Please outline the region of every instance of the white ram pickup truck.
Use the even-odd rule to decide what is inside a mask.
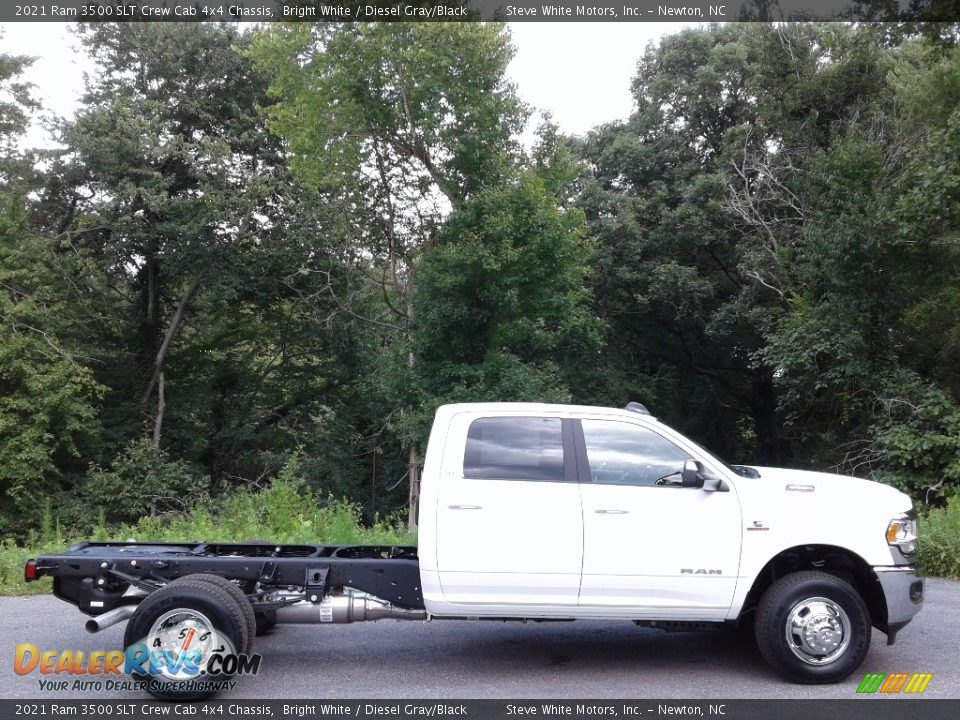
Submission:
[[[418,547],[241,544],[81,543],[61,554],[28,561],[25,578],[54,577],[54,593],[91,616],[86,628],[92,632],[128,619],[125,643],[163,649],[150,663],[150,672],[172,681],[214,675],[202,661],[187,675],[175,662],[184,638],[213,636],[239,652],[250,653],[254,634],[278,623],[322,623],[385,619],[593,619],[624,620],[669,630],[699,630],[714,626],[752,627],[761,653],[777,673],[800,683],[830,683],[854,673],[868,651],[872,626],[886,633],[889,645],[923,605],[923,582],[911,562],[917,550],[917,528],[910,498],[888,485],[833,474],[728,465],[631,402],[625,409],[522,403],[452,404],[437,409],[425,459],[420,496]],[[180,690],[174,681],[152,692],[160,697],[203,697],[195,682]],[[138,665],[131,673],[140,678],[148,672]]]

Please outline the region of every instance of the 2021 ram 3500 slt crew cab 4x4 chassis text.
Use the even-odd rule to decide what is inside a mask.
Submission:
[[[783,469],[728,466],[633,403],[622,409],[519,403],[451,404],[437,410],[425,458],[420,495],[418,547],[324,546],[249,544],[81,543],[60,554],[28,561],[25,578],[54,577],[54,594],[86,612],[91,633],[126,619],[125,645],[142,644],[162,654],[151,669],[170,681],[205,678],[206,665],[191,673],[172,669],[186,637],[217,637],[238,652],[249,652],[256,631],[277,623],[325,623],[385,619],[620,619],[668,629],[702,628],[707,624],[752,625],[761,654],[781,675],[806,684],[837,682],[854,672],[868,652],[872,625],[887,634],[889,645],[922,606],[923,583],[911,563],[917,548],[916,523],[909,497],[888,486],[851,477]],[[153,694],[176,698],[203,696],[197,684],[169,682]]]

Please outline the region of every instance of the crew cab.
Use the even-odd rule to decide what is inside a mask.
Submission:
[[[826,473],[729,465],[655,418],[641,404],[631,403],[624,409],[527,403],[448,404],[437,409],[424,462],[418,517],[418,547],[396,547],[206,543],[85,543],[27,562],[25,579],[53,576],[55,594],[90,616],[86,627],[91,633],[126,619],[125,646],[141,643],[170,659],[185,651],[184,636],[212,639],[190,651],[211,653],[226,646],[249,654],[255,634],[277,623],[328,623],[383,619],[622,620],[673,630],[730,626],[751,629],[763,658],[782,676],[803,683],[835,683],[855,672],[869,649],[872,625],[886,634],[889,645],[923,605],[923,583],[912,562],[917,549],[917,525],[910,498],[894,488],[866,480]],[[201,662],[192,674],[159,661],[149,670],[168,682],[146,689],[161,698],[205,697],[211,693],[193,680],[210,676]]]

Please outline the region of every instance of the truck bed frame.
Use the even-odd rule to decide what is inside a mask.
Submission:
[[[302,588],[306,594],[322,598],[330,588],[348,588],[382,598],[399,608],[418,610],[424,609],[416,547],[405,546],[371,546],[279,545],[264,543],[116,543],[84,542],[73,546],[60,555],[45,555],[29,562],[25,570],[26,580],[53,577],[55,596],[75,605],[87,615],[97,616],[123,605],[136,604],[147,594],[182,576],[201,573],[217,575],[239,583],[257,610],[270,610],[278,605],[257,600],[257,589],[276,587]]]

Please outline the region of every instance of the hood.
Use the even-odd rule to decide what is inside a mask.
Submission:
[[[906,512],[912,508],[912,500],[908,495],[888,485],[869,480],[848,476],[822,472],[753,466],[760,474],[760,478],[754,481],[765,484],[775,484],[778,489],[789,490],[791,494],[827,494],[835,499],[839,497],[861,505],[878,505],[888,509],[894,513]]]

